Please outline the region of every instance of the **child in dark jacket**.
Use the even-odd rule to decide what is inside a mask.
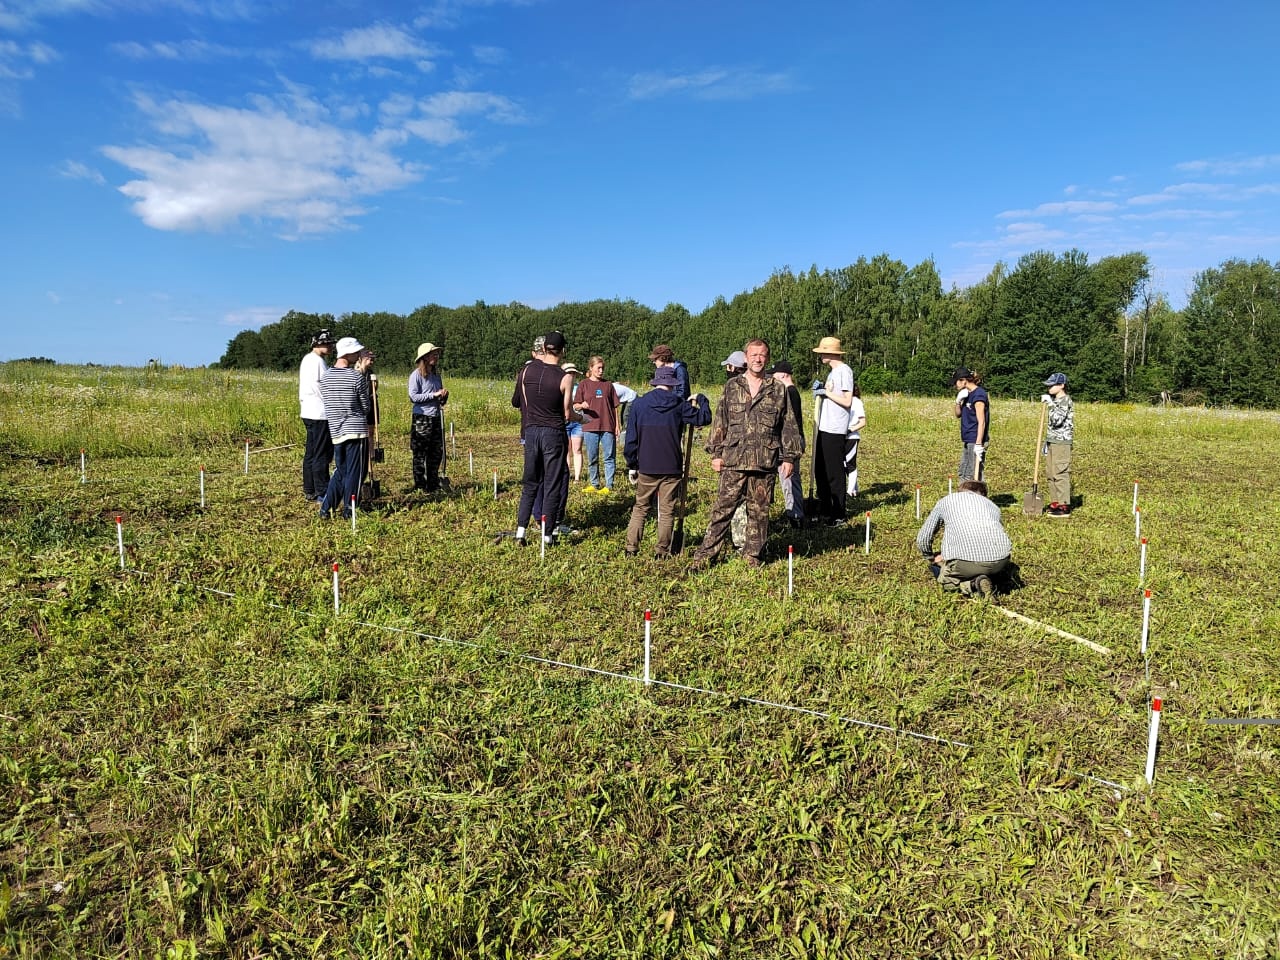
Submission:
[[[672,367],[659,367],[650,383],[655,388],[634,402],[631,410],[624,449],[624,456],[636,488],[636,499],[626,537],[626,555],[633,556],[637,553],[650,507],[656,497],[658,514],[656,556],[660,558],[670,556],[674,519],[674,509],[684,465],[680,443],[682,427],[707,426],[713,417],[706,396],[695,394],[685,402],[675,392],[679,385],[677,373]]]

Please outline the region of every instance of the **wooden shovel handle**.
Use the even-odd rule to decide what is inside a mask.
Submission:
[[[1033,489],[1038,489],[1038,471],[1040,460],[1040,455],[1047,415],[1047,404],[1041,403],[1041,413],[1034,456],[1033,471]]]

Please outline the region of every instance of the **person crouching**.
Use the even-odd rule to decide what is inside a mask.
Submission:
[[[931,571],[944,591],[959,592],[965,596],[991,596],[995,591],[992,578],[1008,566],[1011,556],[1011,542],[1002,525],[999,507],[989,500],[986,482],[968,480],[960,484],[959,490],[940,499],[922,525],[916,539],[916,545],[929,562]],[[933,552],[932,543],[939,526],[944,528],[939,552]]]

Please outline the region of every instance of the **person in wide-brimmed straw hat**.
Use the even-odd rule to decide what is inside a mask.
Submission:
[[[831,526],[842,526],[846,521],[847,503],[845,465],[850,411],[854,385],[852,370],[842,359],[844,353],[840,339],[827,335],[812,351],[830,370],[825,382],[814,381],[813,392],[818,409],[814,453],[814,473],[818,502],[826,523]]]
[[[444,443],[443,408],[448,398],[448,390],[444,388],[438,368],[443,348],[431,342],[424,342],[418,348],[415,359],[415,368],[408,380],[408,394],[413,405],[410,441],[414,489],[434,494],[440,487],[439,472],[443,457]]]

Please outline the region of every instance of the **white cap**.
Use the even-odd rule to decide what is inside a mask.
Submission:
[[[366,349],[355,337],[343,337],[337,343],[335,354],[340,357],[362,352]]]

